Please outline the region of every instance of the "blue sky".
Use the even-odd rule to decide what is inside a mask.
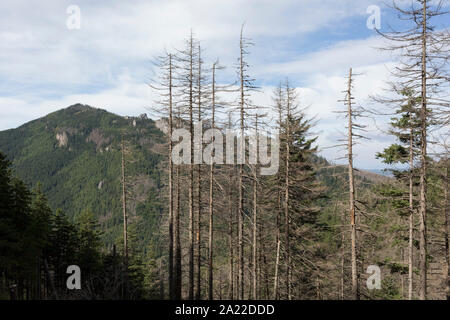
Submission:
[[[362,74],[355,84],[355,97],[363,105],[369,96],[382,90],[394,58],[375,49],[382,44],[381,39],[365,25],[368,18],[367,8],[372,4],[381,7],[381,30],[389,25],[398,26],[394,15],[378,0],[214,0],[140,0],[122,1],[52,0],[30,1],[16,0],[0,2],[0,130],[16,127],[28,121],[78,102],[93,105],[121,115],[139,115],[152,105],[154,96],[147,84],[153,75],[151,59],[165,49],[180,47],[191,29],[203,44],[205,61],[212,63],[217,57],[227,68],[222,75],[222,81],[232,81],[235,74],[233,66],[238,54],[238,40],[241,24],[245,21],[245,35],[253,39],[255,46],[250,48],[250,70],[262,91],[253,98],[258,104],[271,105],[271,89],[288,75],[293,84],[298,87],[302,103],[310,105],[308,112],[319,120],[315,131],[320,134],[319,144],[323,155],[332,160],[343,155],[336,150],[325,148],[333,144],[346,123],[343,119],[337,119],[334,111],[339,109],[339,102],[349,67]],[[361,168],[380,168],[384,166],[373,156],[390,142],[373,129],[369,134],[374,139],[357,150],[356,164]],[[69,15],[66,11],[69,5],[77,5],[81,11],[81,29],[69,30],[66,25]],[[439,28],[448,27],[449,21],[441,19],[436,21]]]

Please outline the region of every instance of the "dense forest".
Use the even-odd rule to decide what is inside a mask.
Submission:
[[[448,32],[434,29],[432,19],[447,12],[420,0],[419,5],[407,9],[392,7],[409,26],[404,31],[378,32],[388,45],[378,49],[391,51],[398,59],[385,95],[370,97],[376,107],[361,106],[353,95],[358,86],[358,74],[350,67],[337,114],[345,132],[334,147],[345,154],[338,164],[321,157],[315,129],[316,120],[309,113],[298,90],[287,77],[281,80],[266,105],[257,105],[252,98],[258,90],[248,59],[253,43],[246,37],[244,24],[237,42],[236,80],[230,84],[217,81],[224,67],[217,61],[209,63],[204,60],[202,44],[191,31],[182,48],[165,52],[153,60],[158,71],[148,87],[158,96],[148,110],[157,121],[149,120],[145,113],[139,117],[123,117],[79,103],[0,134],[0,299],[205,299],[268,300],[330,299],[343,300],[376,299],[450,299],[450,266],[448,195],[448,83]],[[357,144],[369,143],[366,118],[377,119],[389,119],[388,130],[379,132],[396,140],[375,155],[390,168],[384,176],[356,168],[354,149]],[[71,290],[66,286],[67,266],[76,265],[81,269],[81,290]],[[265,173],[276,160],[276,172]]]

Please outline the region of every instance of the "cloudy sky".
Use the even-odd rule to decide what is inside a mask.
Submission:
[[[338,102],[345,87],[345,77],[350,66],[359,74],[355,83],[355,97],[361,105],[368,103],[368,96],[381,91],[395,58],[376,49],[384,43],[367,25],[369,5],[381,8],[381,30],[398,25],[394,14],[379,0],[135,0],[126,1],[50,0],[31,1],[17,0],[0,2],[0,130],[14,128],[26,122],[78,102],[105,109],[121,115],[136,115],[146,112],[155,99],[147,84],[154,75],[151,59],[166,49],[179,48],[191,29],[201,41],[206,63],[219,59],[227,68],[222,75],[222,81],[233,81],[235,74],[233,67],[238,55],[239,34],[241,26],[245,21],[245,35],[255,42],[249,57],[250,71],[262,91],[253,98],[258,104],[271,105],[271,89],[288,76],[292,84],[299,88],[301,103],[309,106],[308,113],[319,121],[315,130],[320,136],[319,143],[322,154],[332,161],[344,154],[330,148],[344,129],[345,121],[333,113],[341,107]],[[376,169],[384,166],[373,156],[389,143],[389,139],[373,130],[367,133],[373,140],[357,148],[356,165],[362,168]],[[72,13],[67,9],[74,4],[80,9],[80,29],[68,29],[67,23]],[[448,26],[449,22],[436,20],[438,27]]]

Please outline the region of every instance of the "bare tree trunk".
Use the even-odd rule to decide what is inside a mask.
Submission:
[[[281,196],[282,190],[281,190],[283,183],[281,174],[278,174],[277,179],[277,205],[276,228],[276,243],[277,249],[276,256],[275,269],[274,286],[273,295],[273,299],[278,299],[278,279],[279,257],[280,252],[281,232],[281,218],[283,209],[282,208],[282,201]],[[277,104],[278,120],[278,132],[280,138],[282,135],[282,123],[283,119],[282,92],[281,81],[277,93],[278,100]]]
[[[426,45],[427,25],[427,1],[423,0],[423,9],[422,13],[423,17],[422,40],[421,83],[422,83],[421,94],[421,111],[420,115],[421,121],[421,153],[420,160],[421,158],[420,177],[420,196],[419,233],[420,261],[419,266],[421,278],[420,285],[420,299],[424,301],[427,297],[427,270],[426,257],[427,253],[426,234],[427,233],[426,226],[426,213],[427,209],[426,196],[426,191],[427,183],[426,179],[427,169],[426,157],[427,153],[427,103],[426,96],[427,92],[426,87],[426,81],[427,77],[426,72],[426,57],[427,49]]]
[[[176,204],[177,202],[176,210],[174,216],[174,223],[175,245],[175,280],[175,299],[179,301],[182,297],[182,276],[181,253],[180,228],[181,205],[180,198],[180,169],[178,165],[176,168]]]
[[[286,128],[286,145],[285,178],[285,201],[284,205],[285,213],[285,244],[286,266],[286,295],[288,300],[291,300],[290,283],[291,258],[290,253],[290,232],[289,230],[290,226],[289,203],[290,167],[289,169],[290,161],[290,122],[290,94],[288,84],[287,83],[286,92],[287,95],[286,100],[287,105]]]
[[[352,81],[352,70],[350,67],[349,75],[347,96],[348,100],[348,164],[349,186],[349,205],[351,228],[351,255],[352,277],[352,291],[353,299],[359,300],[359,286],[358,282],[357,261],[356,231],[355,206],[355,189],[354,185],[353,162],[353,135],[352,128],[353,130],[352,117],[351,87]]]
[[[188,260],[189,265],[188,286],[188,299],[191,300],[194,298],[194,185],[193,164],[192,164],[194,157],[193,151],[194,147],[193,112],[193,63],[194,65],[193,56],[193,38],[191,33],[190,41],[189,56],[190,59],[189,64],[189,112],[190,138],[190,144],[191,162],[189,165],[189,250],[189,256]]]
[[[253,197],[254,206],[253,211],[253,239],[252,243],[253,243],[252,247],[253,251],[252,256],[252,273],[253,271],[252,293],[253,299],[257,299],[257,288],[258,284],[257,273],[257,251],[258,253],[257,246],[257,194],[257,190],[256,192],[257,184],[255,180],[254,184]]]
[[[233,235],[234,220],[232,200],[233,177],[233,173],[230,169],[228,172],[227,206],[229,215],[228,226],[229,253],[229,286],[228,299],[233,300],[235,295],[234,284],[235,275],[234,274],[234,252]],[[228,115],[228,128],[231,129],[232,127],[231,111]]]
[[[175,299],[174,267],[174,246],[173,217],[173,173],[172,150],[173,146],[172,139],[173,122],[172,105],[172,56],[173,55],[169,54],[169,126],[168,130],[169,146],[169,293],[170,299]]]
[[[234,297],[234,265],[233,261],[234,257],[233,248],[233,214],[231,198],[231,175],[230,173],[229,184],[229,189],[230,187],[228,198],[229,220],[228,230],[229,242],[229,282],[229,298],[231,301]]]
[[[244,253],[243,230],[244,219],[243,214],[244,214],[243,209],[243,165],[241,162],[239,165],[239,187],[238,222],[238,256],[239,262],[238,283],[238,287],[239,299],[242,300],[244,299]],[[241,136],[240,145],[237,147],[240,148],[241,156],[245,159],[245,144],[244,127],[245,115],[244,108],[245,110],[244,73],[244,63],[243,58],[244,54],[243,31],[241,28],[240,41],[240,132]]]
[[[175,261],[174,272],[175,276],[174,283],[174,298],[177,300],[181,300],[182,296],[182,272],[181,251],[180,228],[180,217],[182,212],[180,194],[180,167],[178,164],[176,167],[176,209],[174,212],[174,247]],[[181,126],[180,125],[180,121],[181,115],[178,115],[177,123],[177,127]],[[171,207],[174,208],[173,202]],[[173,125],[173,119],[172,121],[172,127]],[[170,105],[172,106],[172,102]],[[171,103],[172,99],[171,97]]]
[[[258,253],[257,246],[258,226],[257,222],[258,202],[258,194],[257,190],[258,186],[258,178],[257,174],[258,166],[256,163],[254,167],[253,196],[253,254],[253,261],[252,265],[253,269],[253,280],[252,287],[253,291],[252,294],[254,299],[258,299],[257,294],[258,279],[257,272],[257,251]],[[255,141],[257,141],[258,135],[258,115],[256,115],[255,128],[256,137]],[[259,150],[256,146],[256,154],[258,155]]]
[[[259,273],[258,271],[259,276],[258,280],[259,286],[259,290],[258,299],[269,299],[269,283],[268,274],[267,255],[266,251],[265,242],[262,238],[266,229],[263,229],[264,224],[263,220],[259,225],[258,238],[258,243],[260,243],[259,258]]]
[[[411,126],[410,133],[409,160],[410,171],[409,180],[409,242],[408,246],[409,250],[408,255],[408,299],[412,301],[413,289],[413,236],[414,220],[413,215],[414,211],[413,204],[413,160],[414,155],[413,154],[413,130]]]
[[[175,242],[174,246],[175,256],[175,264],[174,268],[175,276],[174,283],[175,281],[175,300],[182,300],[182,254],[180,234],[180,221],[182,213],[181,200],[180,188],[181,184],[180,171],[180,165],[177,165],[175,170],[176,178],[176,185],[175,189],[176,195],[176,210],[174,210],[174,234]],[[181,125],[181,115],[182,114],[178,113],[176,126],[178,129]]]
[[[208,267],[209,282],[208,295],[208,299],[211,300],[213,299],[213,213],[214,215],[213,208],[213,183],[214,167],[211,163],[210,168],[210,178],[209,185],[210,189],[209,196],[209,253],[208,262],[209,260]]]
[[[209,254],[208,261],[209,259],[208,268],[209,282],[208,295],[208,299],[211,300],[213,299],[213,230],[214,200],[213,186],[214,170],[214,164],[212,161],[210,165],[209,190]],[[211,128],[215,130],[215,73],[216,65],[214,62],[212,70],[212,119]]]
[[[276,232],[276,236],[277,256],[275,266],[275,273],[274,286],[273,299],[278,299],[278,278],[279,256],[279,249],[281,238],[281,221],[282,209],[281,194],[281,190],[277,190],[277,201],[278,207],[276,219],[276,225],[277,229]],[[278,182],[280,186],[282,182],[280,178]]]
[[[444,184],[444,199],[443,212],[445,219],[445,237],[446,259],[447,275],[446,284],[446,296],[447,300],[450,300],[450,254],[449,241],[450,227],[450,223],[448,211],[448,161],[446,158],[445,163],[445,176],[443,186]]]
[[[197,266],[196,289],[196,300],[201,300],[201,215],[202,208],[201,197],[201,164],[197,164],[197,229],[197,235],[196,239],[197,243]],[[202,77],[201,73],[202,67],[200,45],[198,51],[198,80],[197,78],[198,86],[198,121],[200,125],[202,117],[201,114],[201,103],[202,93],[201,89],[202,83]],[[197,150],[197,152],[202,152],[201,144],[202,142],[200,140],[200,145],[195,147],[200,147],[200,150]],[[201,128],[202,133],[204,128]]]
[[[273,299],[276,300],[277,300],[278,296],[278,274],[279,266],[280,248],[280,240],[278,240],[277,245],[276,257],[275,268],[274,282]]]

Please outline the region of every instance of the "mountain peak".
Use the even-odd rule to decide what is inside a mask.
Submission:
[[[84,104],[78,103],[71,105],[65,109],[68,109],[66,110],[81,111],[90,110],[97,109],[97,108]]]

